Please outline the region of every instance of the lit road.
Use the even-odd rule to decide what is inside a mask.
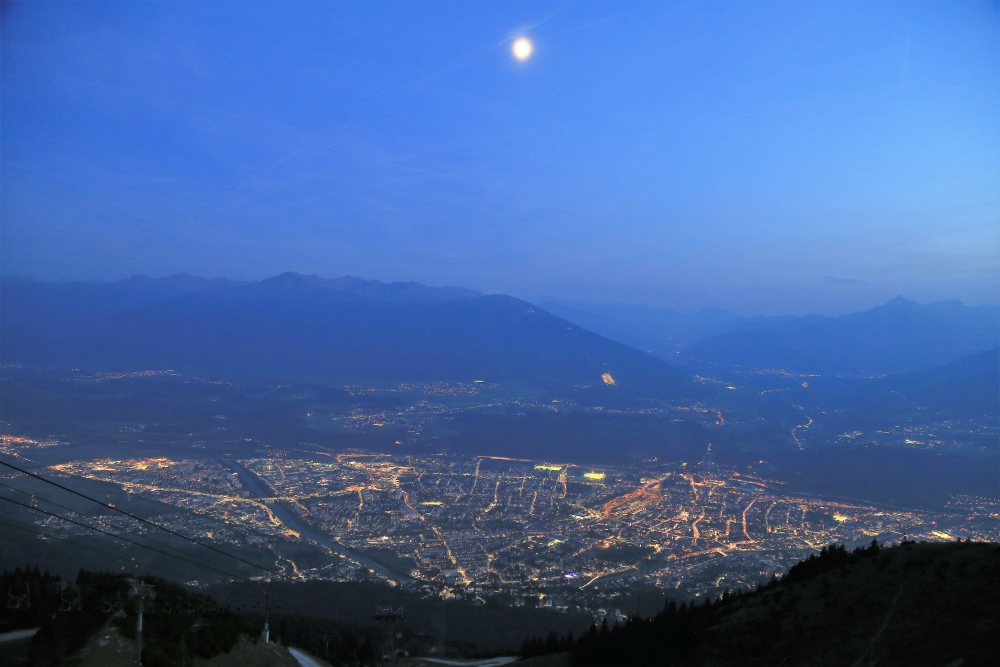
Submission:
[[[29,638],[33,636],[37,632],[39,628],[31,628],[33,629],[17,630],[4,633],[0,633],[0,643],[12,641],[16,641]]]
[[[289,647],[289,651],[299,664],[302,667],[321,667],[321,663],[306,653],[296,648]]]
[[[483,660],[465,661],[450,660],[431,658],[417,658],[416,660],[439,665],[459,667],[497,667],[512,663],[518,660],[518,656],[501,656]]]

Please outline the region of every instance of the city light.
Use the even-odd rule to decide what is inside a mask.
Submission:
[[[322,462],[292,458],[276,449],[274,454],[227,462],[166,459],[98,460],[52,466],[58,473],[114,483],[129,492],[177,508],[177,513],[162,520],[172,528],[221,545],[248,545],[271,551],[286,541],[317,549],[315,538],[283,519],[282,506],[338,546],[345,556],[333,567],[292,562],[294,577],[351,581],[374,577],[395,583],[403,574],[434,587],[444,599],[454,595],[449,586],[475,584],[486,595],[516,587],[524,594],[561,582],[587,595],[605,585],[625,586],[642,583],[678,590],[687,595],[703,595],[724,583],[733,588],[757,583],[761,572],[777,572],[829,543],[868,544],[873,536],[897,541],[905,534],[927,540],[1000,539],[1000,508],[994,500],[956,495],[953,514],[881,509],[860,504],[797,496],[754,474],[694,463],[622,465],[605,471],[586,471],[570,466],[500,457],[412,456],[337,454]],[[372,547],[388,549],[416,565],[400,575],[371,569],[363,554]],[[259,486],[274,489],[275,497],[259,497],[245,485],[246,473],[259,478]]]

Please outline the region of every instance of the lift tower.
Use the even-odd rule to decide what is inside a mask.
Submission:
[[[269,637],[270,633],[269,628],[269,613],[271,609],[270,603],[270,599],[273,595],[267,590],[261,592],[264,599],[264,604],[265,618],[264,627],[262,633],[262,638],[265,644],[269,644]]]
[[[376,607],[375,620],[381,621],[383,625],[383,643],[381,660],[379,664],[383,667],[397,667],[397,658],[395,645],[396,635],[395,624],[397,620],[402,620],[404,617],[402,606]]]
[[[148,600],[152,601],[156,596],[154,586],[146,584],[141,580],[132,580],[129,596],[137,599],[137,610],[138,614],[137,619],[135,649],[135,661],[136,667],[142,667],[141,657],[142,655],[142,638],[143,622],[144,602]]]

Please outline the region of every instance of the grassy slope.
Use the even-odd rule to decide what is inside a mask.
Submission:
[[[18,667],[27,664],[30,639],[11,641],[0,644],[0,667]]]
[[[80,667],[132,667],[134,663],[134,642],[120,633],[113,625],[107,624],[67,663]],[[256,644],[243,637],[230,652],[217,655],[210,659],[195,658],[193,667],[298,667],[298,662],[292,657],[287,648],[277,645]],[[4,667],[21,667],[28,664],[28,650],[29,640],[4,644],[0,653],[0,664]]]
[[[298,667],[298,663],[285,647],[273,644],[267,645],[260,643],[254,644],[244,638],[228,653],[222,653],[209,660],[196,658],[194,667]]]
[[[285,647],[252,642],[244,637],[227,653],[221,653],[210,659],[195,658],[194,663],[195,667],[298,667],[298,663]],[[134,642],[121,634],[114,626],[109,624],[90,641],[75,657],[77,667],[134,667]]]

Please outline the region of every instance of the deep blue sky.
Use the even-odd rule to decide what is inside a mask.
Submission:
[[[1000,302],[1000,21],[996,2],[850,3],[607,3],[365,2],[4,3],[2,18],[2,267],[4,275],[54,279],[112,280],[138,273],[260,278],[287,271],[469,286],[538,300],[621,301],[690,309],[712,305],[749,313],[838,313],[870,306],[900,293],[923,302],[956,297],[969,303]],[[522,64],[510,56],[510,40],[522,34],[533,40],[536,53]]]

